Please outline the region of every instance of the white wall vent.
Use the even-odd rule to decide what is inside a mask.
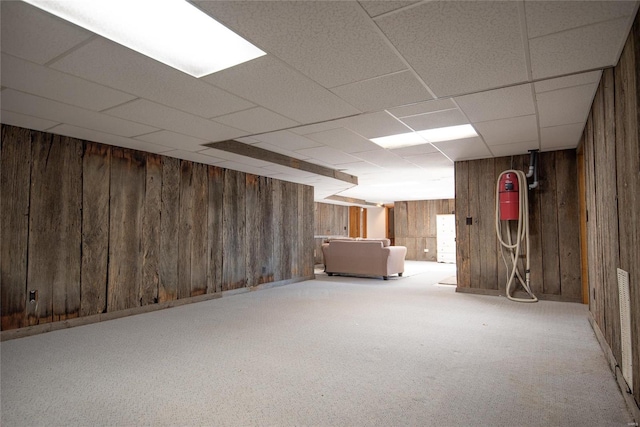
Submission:
[[[629,278],[629,273],[623,270],[618,268],[617,272],[619,295],[620,314],[622,355],[621,366],[622,374],[630,390],[633,391],[632,364],[631,322],[630,309]]]

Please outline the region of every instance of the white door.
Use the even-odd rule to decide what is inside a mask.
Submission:
[[[455,221],[455,215],[450,214],[448,215],[437,215],[437,262],[448,263],[456,263]]]

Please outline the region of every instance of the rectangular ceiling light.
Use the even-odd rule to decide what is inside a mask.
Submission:
[[[424,144],[429,143],[446,141],[467,138],[477,136],[477,131],[469,124],[456,126],[431,129],[422,131],[405,133],[370,139],[373,142],[385,148],[391,149]]]
[[[477,136],[477,133],[473,127],[469,124],[453,126],[448,127],[438,128],[421,131],[417,132],[428,141],[432,143],[453,140],[468,138]]]
[[[22,0],[28,3],[172,67],[198,78],[239,64],[264,55],[265,53],[186,1],[179,0]]]
[[[382,137],[375,138],[371,138],[370,140],[383,148],[387,148],[391,149],[396,148],[411,146],[425,144],[429,142],[417,133],[413,132],[408,132],[410,133],[405,133]]]

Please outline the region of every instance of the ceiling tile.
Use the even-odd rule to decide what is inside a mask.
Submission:
[[[400,118],[434,112],[444,110],[458,108],[451,98],[446,98],[442,99],[428,101],[405,106],[388,109],[388,112],[396,117]]]
[[[441,152],[454,161],[468,160],[491,157],[491,154],[485,145],[479,137],[474,137],[465,139],[434,143],[433,145],[437,147]]]
[[[534,38],[554,33],[618,18],[633,15],[635,7],[635,2],[629,1],[525,1],[527,28],[529,38]]]
[[[519,16],[519,5],[515,2],[479,2],[433,1],[423,3],[416,7],[376,19],[379,26],[403,56],[438,97],[479,91],[528,80]]]
[[[356,114],[360,111],[317,83],[270,55],[267,55],[226,70],[215,73],[203,78],[203,80],[226,90],[280,114],[302,123],[313,123]]]
[[[43,97],[96,111],[102,110],[132,100],[135,96],[109,88],[45,67],[2,53],[1,72],[2,86],[11,88]]]
[[[205,82],[103,38],[96,38],[52,64],[51,67],[88,80],[119,89],[146,99],[206,118],[222,115],[254,106],[252,103],[208,84]]]
[[[39,9],[20,1],[0,1],[1,11],[0,15],[1,23],[0,27],[2,51],[39,64],[44,64],[64,53],[76,45],[90,38],[93,34],[79,27],[51,15]]]
[[[310,139],[304,136],[298,135],[288,131],[284,130],[254,136],[254,138],[262,142],[264,142],[289,150],[295,151],[303,149],[321,146],[321,144]]]
[[[468,95],[454,98],[455,100],[472,123],[535,114],[535,108],[532,93],[532,88],[530,84],[526,84]]]
[[[395,154],[406,159],[420,155],[428,154],[433,153],[438,151],[430,142],[425,144],[417,145],[413,146],[394,149],[388,150]]]
[[[540,147],[538,140],[531,140],[533,141],[528,141],[505,144],[497,145],[489,147],[494,155],[494,156],[498,157],[502,157],[506,156],[527,154],[529,150],[539,149]]]
[[[61,103],[10,89],[4,89],[2,93],[2,108],[10,111],[89,129],[126,137],[130,137],[155,131],[157,128],[114,117],[104,114]]]
[[[417,168],[417,166],[408,162],[401,157],[388,150],[380,148],[380,149],[354,154],[358,158],[378,166],[385,168],[397,168],[403,170],[408,170]]]
[[[327,2],[317,1],[301,2],[297,1],[287,2],[226,2],[194,1],[198,6],[216,19],[253,42],[263,50],[278,57],[325,87],[334,87],[406,69],[403,63],[386,43],[359,4],[355,2]]]
[[[329,147],[319,147],[297,150],[297,152],[310,157],[310,162],[317,163],[313,160],[319,160],[320,162],[324,162],[330,165],[339,165],[347,163],[353,163],[360,160],[342,151]]]
[[[534,86],[536,93],[540,93],[565,88],[593,83],[599,83],[602,72],[600,69],[596,71],[588,72],[552,79],[545,80],[534,83]]]
[[[214,121],[246,131],[250,133],[262,133],[292,127],[298,125],[299,123],[283,116],[261,107],[256,107],[222,116],[216,117]]]
[[[473,125],[489,146],[538,140],[538,127],[536,114],[533,115],[523,116],[512,118],[482,122]]]
[[[370,17],[374,17],[414,4],[418,2],[418,0],[408,1],[402,1],[398,0],[392,1],[379,1],[363,0],[359,1],[360,5],[366,10]]]
[[[398,106],[405,105],[432,99],[432,97],[422,84],[415,77],[409,70],[401,72],[340,86],[332,89],[334,93],[360,110],[365,112],[382,110]]]
[[[374,173],[379,173],[383,171],[382,167],[363,161],[359,161],[354,163],[340,164],[339,170],[359,177],[367,174]]]
[[[135,137],[136,139],[177,149],[188,151],[200,151],[206,148],[202,146],[209,141],[202,139],[184,135],[164,130]]]
[[[541,135],[541,149],[544,151],[556,150],[570,148],[576,148],[580,141],[584,127],[584,123],[573,124],[550,127],[544,127],[540,129]]]
[[[140,99],[105,111],[105,113],[113,116],[131,119],[137,122],[151,125],[163,129],[203,139],[209,142],[220,141],[246,135],[246,132],[233,128],[199,117],[194,116],[150,101]]]
[[[437,128],[468,124],[469,122],[459,109],[453,109],[402,118],[401,121],[411,128],[417,131]]]
[[[56,134],[63,135],[88,141],[96,142],[124,148],[153,153],[164,153],[172,149],[169,147],[114,135],[90,129],[83,128],[66,124],[62,124],[46,131]]]
[[[39,118],[5,110],[0,111],[0,122],[5,124],[36,130],[45,130],[59,124],[58,122]]]
[[[301,135],[306,135],[320,132],[328,130],[340,128],[341,127],[339,123],[335,121],[328,121],[309,125],[301,126],[294,128],[288,130],[292,132]]]
[[[629,30],[629,23],[627,17],[574,29],[530,40],[529,46],[533,79],[538,79],[573,73],[605,67],[612,66],[616,64]]]
[[[580,123],[584,124],[589,113],[594,95],[598,85],[597,83],[567,88],[536,94],[540,121],[540,127],[547,127],[567,124]]]
[[[345,128],[338,128],[306,135],[306,137],[314,140],[326,145],[340,150],[347,153],[355,153],[363,151],[367,151],[379,148],[376,144],[365,138]]]
[[[271,172],[266,169],[246,164],[227,160],[219,163],[214,164],[218,167],[221,167],[227,169],[243,172],[260,176],[267,176],[276,175],[278,172]]]
[[[395,118],[383,111],[381,112],[370,113],[339,120],[339,123],[343,126],[366,138],[371,138],[380,137],[410,132],[411,130]]]
[[[437,150],[435,152],[406,157],[406,160],[426,170],[424,173],[425,177],[440,176],[448,176],[454,174],[454,163]]]
[[[263,167],[269,171],[270,171],[297,177],[315,177],[316,174],[299,169],[289,167],[277,164],[271,164]]]

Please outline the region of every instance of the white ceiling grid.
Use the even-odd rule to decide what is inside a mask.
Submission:
[[[197,79],[18,1],[1,1],[1,122],[248,172],[315,186],[316,201],[335,194],[376,202],[454,197],[453,161],[522,154],[531,149],[552,150],[577,147],[603,68],[615,65],[638,7],[638,1],[340,1],[265,1],[192,1],[193,4],[267,52],[264,57]],[[210,148],[204,144],[230,139],[358,176],[358,186],[303,171]],[[479,137],[387,150],[375,145],[369,138],[469,123],[477,130]]]

